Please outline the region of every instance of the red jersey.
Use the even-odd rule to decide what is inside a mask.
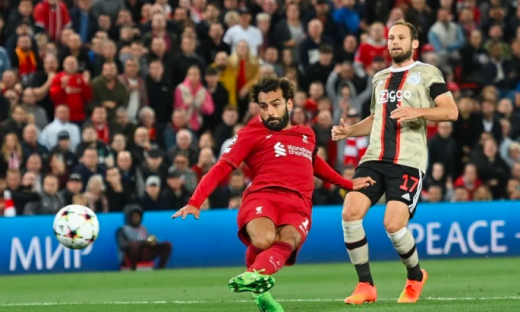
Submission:
[[[369,68],[372,64],[373,60],[376,56],[380,56],[384,57],[387,62],[387,65],[391,64],[392,59],[390,55],[386,44],[378,46],[373,45],[369,43],[362,43],[359,47],[357,52],[355,56],[355,62],[363,64],[365,69]]]
[[[92,91],[90,85],[85,82],[81,74],[70,75],[64,72],[61,72],[56,75],[51,83],[50,89],[49,91],[51,99],[55,106],[64,104],[68,106],[70,111],[70,121],[75,122],[79,122],[85,120],[86,117],[85,108],[87,104],[92,98]],[[65,88],[62,87],[61,78],[64,76],[70,76],[66,87],[74,88],[74,92],[67,93]]]
[[[270,131],[260,120],[243,128],[235,137],[231,146],[224,151],[221,159],[236,168],[244,161],[251,170],[252,180],[244,195],[266,188],[283,188],[299,193],[310,204],[312,200],[312,195],[314,188],[314,176],[313,161],[317,153],[315,135],[311,128],[304,126],[293,126],[289,129],[280,131]]]

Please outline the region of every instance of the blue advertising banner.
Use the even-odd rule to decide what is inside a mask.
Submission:
[[[409,227],[415,237],[421,259],[499,256],[520,256],[520,206],[518,202],[503,202],[450,204],[421,204]],[[99,237],[94,244],[83,250],[70,250],[61,246],[54,236],[52,228],[53,216],[39,216],[8,218],[0,218],[0,274],[19,274],[26,273],[119,270],[115,231],[125,222],[121,213],[98,214],[101,228]],[[203,212],[198,222],[191,217],[186,220],[170,220],[171,212],[146,212],[142,223],[161,240],[170,241],[174,247],[172,256],[168,264],[169,268],[226,266],[243,265],[245,248],[237,238],[236,211],[218,210]],[[298,259],[298,263],[336,262],[349,261],[344,246],[341,225],[341,207],[315,207],[313,214],[313,227]],[[367,215],[364,225],[369,245],[371,260],[400,260],[387,236],[383,226],[384,206],[375,206]]]

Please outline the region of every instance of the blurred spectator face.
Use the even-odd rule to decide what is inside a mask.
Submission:
[[[18,139],[16,135],[12,133],[10,133],[6,135],[4,139],[4,146],[8,149],[6,150],[12,151],[16,149],[18,144]]]
[[[100,30],[96,32],[95,37],[96,38],[100,39],[100,44],[101,42],[103,46],[106,40],[107,41],[109,38],[107,31],[101,30]]]
[[[46,176],[43,182],[43,190],[46,194],[51,195],[51,196],[56,195],[57,192],[59,187],[58,179],[54,176]]]
[[[292,66],[294,62],[292,51],[289,49],[284,49],[282,52],[282,64],[286,66]]]
[[[37,142],[37,130],[35,126],[31,124],[30,124],[26,126],[23,131],[23,137],[24,141],[28,143],[33,144]]]
[[[156,170],[160,167],[163,161],[163,158],[161,157],[151,157],[147,156],[146,158],[146,162],[149,168],[155,171]]]
[[[7,170],[6,181],[7,187],[11,190],[15,190],[19,188],[21,181],[21,176],[19,171],[13,171],[9,170],[8,172]]]
[[[194,66],[190,67],[187,73],[187,77],[190,83],[190,84],[194,86],[199,84],[200,82],[200,71],[198,67]]]
[[[228,55],[226,52],[218,52],[215,57],[215,65],[220,69],[225,69],[227,65]]]
[[[317,124],[321,127],[325,129],[331,127],[332,125],[332,120],[330,112],[322,110],[322,111],[319,112],[317,119]]]
[[[96,168],[98,161],[98,155],[96,150],[92,149],[86,149],[84,152],[82,159],[81,159],[83,164],[88,168]]]
[[[321,36],[323,31],[323,27],[322,22],[316,19],[311,21],[310,21],[308,25],[308,33],[311,38],[316,39],[321,38]]]
[[[187,124],[187,120],[186,111],[181,109],[176,109],[172,115],[172,123],[174,126],[175,127],[179,129],[185,128]]]
[[[174,166],[180,171],[184,171],[187,169],[188,165],[188,159],[185,155],[179,154],[175,156],[174,161]]]
[[[89,127],[84,129],[82,134],[82,138],[83,142],[93,143],[93,142],[97,141],[97,133],[95,129]]]
[[[111,23],[110,16],[108,15],[100,15],[98,18],[98,23],[99,29],[107,31],[111,28]]]
[[[79,194],[81,191],[83,187],[83,183],[81,181],[75,180],[68,180],[66,186],[67,189],[70,193],[75,194]]]
[[[223,121],[226,125],[231,126],[235,125],[237,123],[238,119],[238,114],[236,110],[226,110],[223,112],[222,119]]]
[[[144,49],[142,43],[138,42],[134,42],[131,44],[131,48],[130,51],[133,57],[133,58],[138,59],[144,54]]]
[[[60,37],[60,42],[65,46],[67,46],[68,42],[69,42],[70,36],[74,34],[72,30],[68,28],[64,28],[66,29],[62,30]]]
[[[224,0],[224,7],[228,10],[236,10],[238,7],[238,1],[236,0]]]
[[[450,19],[450,14],[448,10],[440,8],[437,15],[437,20],[440,22],[445,23],[449,23],[451,18]]]
[[[322,84],[318,82],[316,82],[311,84],[309,90],[309,94],[311,98],[317,101],[318,100],[324,96],[324,89]]]
[[[490,55],[497,60],[501,60],[502,56],[502,49],[500,45],[500,44],[497,43],[492,45],[490,51]]]
[[[484,143],[483,149],[484,155],[488,158],[493,159],[496,157],[497,151],[497,146],[494,140],[491,139],[487,139]]]
[[[304,106],[306,101],[307,101],[307,96],[305,92],[300,92],[302,91],[295,93],[294,102],[295,106],[300,106],[300,107]],[[312,84],[311,87],[312,89]]]
[[[465,115],[470,114],[473,110],[473,104],[471,99],[469,98],[461,98],[458,102],[457,104],[459,112],[461,115]]]
[[[122,10],[118,12],[118,14],[116,24],[119,25],[132,25],[133,23],[132,18],[129,11],[125,10]]]
[[[187,20],[187,13],[186,9],[179,7],[175,9],[174,14],[174,20],[178,22],[183,22]]]
[[[304,110],[300,107],[296,106],[295,108],[294,106],[292,113],[291,112],[292,119],[292,123],[295,125],[304,125],[305,123],[305,114]]]
[[[42,164],[40,156],[34,154],[30,156],[29,157],[27,161],[26,167],[28,171],[36,173],[39,173],[42,167]]]
[[[501,27],[502,26],[496,25],[495,25],[491,27],[489,31],[489,36],[490,38],[495,40],[499,40],[502,38],[503,34]]]
[[[239,41],[236,46],[236,52],[239,57],[239,58],[243,59],[248,57],[249,53],[249,49],[248,44],[244,41]]]
[[[152,79],[156,81],[160,81],[162,78],[164,70],[163,67],[162,63],[158,61],[154,62],[151,62],[149,66],[149,74]]]
[[[124,26],[126,27],[122,27],[120,31],[120,40],[123,41],[130,42],[133,38],[134,40],[134,30],[132,27]]]
[[[499,102],[497,111],[507,117],[509,117],[513,112],[513,105],[510,99],[501,99]]]
[[[231,189],[238,190],[242,190],[245,186],[245,178],[243,174],[232,174],[230,179],[230,183],[229,184]]]
[[[147,128],[151,128],[154,126],[155,120],[155,116],[153,111],[146,109],[147,110],[142,110],[140,114],[140,121],[142,125],[143,126]]]
[[[477,167],[471,164],[468,164],[464,169],[464,173],[463,178],[466,183],[475,183],[476,180],[477,182]]]
[[[271,47],[267,48],[264,54],[264,58],[265,62],[273,64],[276,64],[278,61],[278,50],[275,48],[274,48]]]
[[[128,152],[119,152],[117,155],[117,165],[122,171],[126,171],[130,169],[132,165],[132,161],[131,154]]]
[[[16,106],[13,110],[12,114],[12,118],[16,123],[21,124],[27,121],[27,114],[24,109],[20,106]]]
[[[154,14],[152,18],[152,27],[153,31],[164,31],[166,27],[166,20],[164,15],[159,13],[160,14]]]
[[[36,99],[34,94],[34,90],[31,88],[26,88],[23,93],[23,103],[28,105],[31,106],[35,105],[36,103]]]
[[[512,177],[515,179],[520,180],[520,163],[516,163],[513,165],[512,172]]]
[[[269,32],[270,24],[270,18],[266,18],[265,16],[257,20],[257,26],[263,34],[265,34]]]
[[[120,181],[121,179],[121,177],[119,173],[119,169],[118,171],[117,168],[110,168],[112,169],[108,169],[106,173],[106,180],[110,183],[116,183]]]
[[[69,111],[68,107],[64,105],[61,105],[57,107],[55,113],[56,118],[64,122],[68,121],[69,117]]]
[[[202,148],[200,152],[198,161],[201,165],[206,167],[210,167],[215,163],[214,161],[214,157],[212,149],[209,147],[204,147],[206,148]]]
[[[352,180],[354,177],[355,172],[355,168],[351,167],[348,167],[343,170],[343,175],[342,173],[343,178],[350,180]]]
[[[333,53],[327,53],[329,52],[323,53],[325,52],[320,52],[319,55],[319,63],[324,66],[330,66],[332,62],[333,57]]]
[[[456,188],[454,192],[454,196],[455,202],[467,202],[469,199],[469,195],[468,191],[464,188],[461,187],[457,188]]]
[[[30,30],[29,26],[25,24],[19,24],[16,28],[16,30],[15,31],[18,36],[25,35],[29,35],[31,31]]]
[[[113,139],[111,146],[112,149],[117,153],[118,153],[125,150],[126,148],[126,140],[123,134],[116,134]]]
[[[275,74],[273,66],[269,64],[263,64],[260,68],[260,77],[263,77],[273,75]]]
[[[95,107],[92,113],[91,119],[94,124],[102,124],[106,122],[107,115],[106,111],[104,107]]]
[[[80,36],[76,34],[74,34],[69,37],[68,44],[69,49],[73,50],[71,51],[76,51],[80,49],[82,44]]]
[[[187,150],[190,146],[192,142],[191,133],[187,130],[181,130],[177,133],[176,138],[176,142],[178,147],[182,150]]]
[[[474,47],[480,47],[482,43],[482,33],[478,30],[474,30],[471,32],[470,39],[470,44]]]
[[[70,141],[69,139],[60,139],[62,140],[58,140],[58,145],[59,149],[64,150],[65,150],[69,149]]]
[[[494,115],[495,111],[495,107],[493,103],[489,101],[485,100],[482,103],[482,112],[484,116],[488,118],[492,118]]]
[[[129,121],[129,119],[127,111],[124,109],[117,109],[116,112],[116,122],[123,127],[127,125]]]
[[[144,21],[149,21],[151,18],[151,11],[152,5],[148,3],[146,3],[142,6],[141,11],[141,15]]]
[[[438,186],[430,186],[428,190],[428,202],[433,203],[437,203],[441,201],[442,199],[442,191],[440,187]]]
[[[105,63],[103,66],[102,70],[102,74],[103,76],[107,81],[108,82],[112,82],[116,79],[117,73],[117,69],[115,63]]]
[[[219,13],[220,13],[216,6],[212,4],[207,4],[204,11],[204,15],[206,19],[206,20],[215,21],[218,17]],[[210,28],[211,30],[211,27]]]
[[[300,15],[300,11],[298,5],[294,3],[291,3],[287,5],[286,10],[287,19],[292,21],[297,20],[298,20]]]
[[[29,0],[23,0],[19,3],[18,10],[18,11],[22,16],[27,17],[31,15],[33,7],[32,2]]]
[[[58,67],[58,63],[56,57],[53,55],[46,55],[44,61],[44,69],[46,73],[50,73],[50,72],[54,73],[57,71]]]
[[[440,163],[436,163],[433,165],[432,172],[432,177],[435,181],[439,181],[443,178],[444,174],[444,166]]]
[[[459,17],[459,23],[465,24],[474,22],[474,16],[473,12],[469,9],[464,9],[460,12]]]
[[[5,70],[2,76],[2,81],[5,85],[7,90],[13,88],[16,83],[16,77],[13,71],[9,70],[6,71]]]
[[[140,127],[135,131],[134,136],[134,143],[139,146],[143,146],[149,142],[148,130],[146,128]]]
[[[239,14],[238,20],[242,27],[246,28],[250,25],[252,17],[250,13],[241,13],[243,14]]]
[[[278,6],[275,0],[264,0],[262,3],[262,11],[271,15],[275,13],[278,8]]]
[[[173,190],[180,190],[183,185],[183,181],[182,177],[169,177],[167,180],[168,186]]]
[[[229,209],[239,209],[241,205],[242,201],[242,197],[240,196],[234,196],[230,198],[228,206]]]
[[[483,186],[480,186],[475,190],[473,200],[476,201],[489,201],[492,199],[491,196],[490,192],[488,191],[487,187]]]
[[[220,78],[218,74],[206,74],[205,76],[205,80],[207,85],[209,89],[215,89],[217,86]]]
[[[210,148],[210,151],[213,146],[213,139],[210,133],[205,133],[200,137],[199,142],[199,149]],[[201,152],[202,154],[202,151]]]
[[[357,45],[357,40],[355,36],[349,35],[347,36],[346,36],[343,42],[343,48],[346,52],[353,53],[356,51]]]
[[[329,99],[325,97],[319,100],[318,103],[317,107],[319,111],[328,111],[330,112],[332,108],[332,105]]]
[[[378,22],[374,23],[373,23],[370,28],[370,35],[373,40],[377,42],[378,42],[384,39],[384,26],[380,23],[376,23]]]
[[[64,60],[63,66],[64,70],[67,74],[72,75],[76,73],[77,71],[78,65],[77,61],[74,57],[70,56]]]
[[[136,78],[139,71],[139,69],[138,65],[135,60],[131,59],[125,63],[125,75],[131,78]]]
[[[254,117],[260,114],[260,107],[256,103],[252,102],[249,103],[248,111],[249,115]]]
[[[440,122],[438,126],[438,132],[441,137],[445,139],[449,138],[452,132],[452,126],[451,122]]]
[[[30,38],[27,36],[20,36],[17,41],[17,45],[22,51],[26,52],[30,50],[32,45],[31,42]]]
[[[519,181],[514,179],[509,179],[507,185],[507,193],[508,193],[510,197],[514,194],[520,191],[520,183]]]
[[[209,31],[209,35],[214,41],[218,41],[221,40],[224,33],[224,31],[222,25],[218,23],[213,23],[215,24],[211,24]]]
[[[86,12],[89,11],[92,5],[92,0],[78,0],[77,2],[78,6],[81,10]]]
[[[114,58],[115,57],[117,52],[116,47],[114,43],[110,41],[106,41],[104,45],[103,46],[102,53],[105,58],[106,59],[110,60]]]

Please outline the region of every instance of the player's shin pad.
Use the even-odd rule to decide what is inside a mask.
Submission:
[[[407,268],[412,268],[416,267],[419,263],[419,259],[414,239],[410,231],[406,227],[394,233],[387,233],[395,248],[400,257]]]
[[[342,221],[345,245],[347,249],[348,254],[352,263],[356,265],[368,263],[369,259],[368,243],[367,242],[365,232],[362,224],[362,220],[355,221]]]

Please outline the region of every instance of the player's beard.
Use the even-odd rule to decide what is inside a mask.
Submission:
[[[408,60],[412,57],[412,49],[409,49],[409,50],[398,55],[392,56],[391,54],[392,59],[395,64],[399,64],[404,62]]]
[[[265,121],[262,117],[262,120],[264,124],[269,130],[276,131],[280,131],[282,130],[288,125],[289,121],[289,113],[286,107],[286,110],[283,116],[279,118],[273,117],[268,117]],[[279,121],[276,123],[270,123],[274,121]]]

